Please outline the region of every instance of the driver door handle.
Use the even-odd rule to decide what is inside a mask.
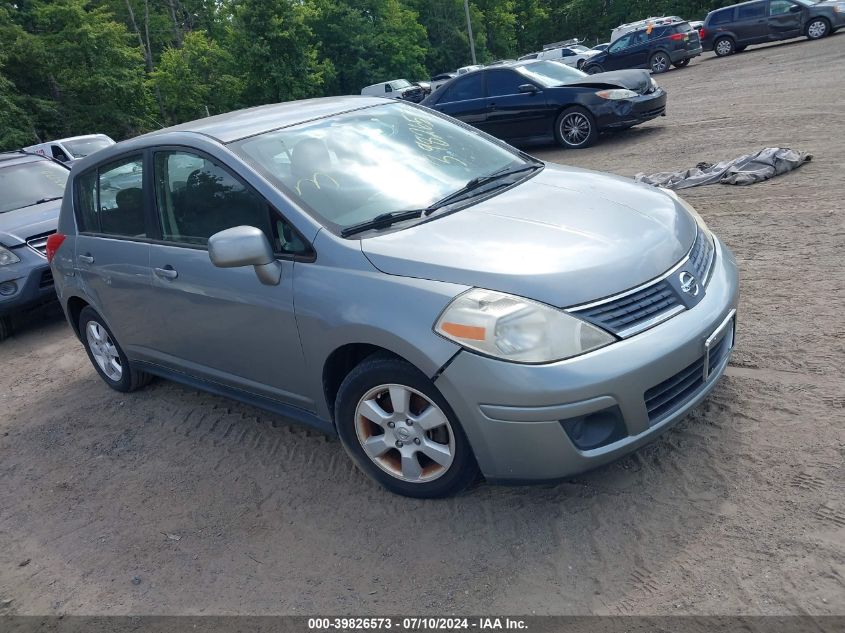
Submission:
[[[159,277],[163,279],[170,280],[176,279],[178,276],[177,272],[172,266],[168,265],[163,268],[154,268],[154,273]]]
[[[93,264],[95,260],[93,256],[89,254],[85,254],[83,255],[79,255],[78,258],[80,262],[87,264]]]

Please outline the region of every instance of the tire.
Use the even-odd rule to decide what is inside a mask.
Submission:
[[[733,39],[729,37],[721,37],[714,41],[713,50],[717,56],[722,57],[733,54],[736,50],[736,45]]]
[[[11,317],[7,316],[2,316],[0,319],[0,342],[10,337],[12,333],[12,326]]]
[[[335,404],[335,420],[340,439],[346,451],[362,471],[394,494],[417,498],[436,498],[456,494],[478,478],[478,469],[468,441],[449,405],[429,379],[409,363],[388,355],[376,354],[364,360],[351,371],[341,384]]]
[[[673,64],[676,68],[682,68],[688,66],[690,62],[690,58],[687,58]]]
[[[583,71],[590,75],[592,75],[604,72],[604,69],[600,65],[596,64],[592,64],[582,69]]]
[[[112,388],[120,392],[129,392],[134,391],[148,384],[152,378],[150,374],[133,369],[130,365],[126,356],[113,335],[98,313],[90,307],[85,307],[80,314],[78,325],[81,339],[92,364],[102,379]]]
[[[598,137],[598,129],[594,118],[588,110],[579,106],[573,106],[562,111],[555,122],[554,134],[557,141],[562,147],[569,149],[580,149],[588,147],[594,144]]]
[[[582,70],[586,60],[582,59],[580,60],[578,60],[576,64],[577,69]]]
[[[807,25],[805,32],[808,39],[812,40],[821,39],[830,33],[830,23],[824,18],[818,17],[812,19]]]
[[[671,65],[671,61],[669,55],[661,50],[652,55],[649,61],[649,68],[653,74],[660,74],[667,71]]]

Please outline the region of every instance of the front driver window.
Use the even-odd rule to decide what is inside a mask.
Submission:
[[[626,34],[614,42],[608,49],[609,52],[617,52],[629,46],[631,41],[631,34]]]
[[[307,250],[304,242],[280,216],[274,212],[263,198],[214,161],[196,154],[178,151],[156,152],[155,161],[156,199],[163,240],[192,245],[205,246],[212,235],[226,229],[243,225],[256,227],[263,231],[277,253],[300,254]]]
[[[789,13],[792,6],[795,6],[787,0],[771,0],[769,7],[769,15],[774,16],[781,15]]]

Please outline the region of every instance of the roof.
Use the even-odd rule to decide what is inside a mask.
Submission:
[[[50,160],[40,155],[28,153],[21,151],[17,151],[15,152],[8,152],[0,153],[0,167],[29,162],[35,162],[41,160]]]
[[[194,132],[212,137],[223,143],[227,143],[264,132],[365,107],[383,104],[386,100],[380,97],[352,96],[341,96],[294,101],[254,107],[200,119],[156,131],[143,136],[144,138],[170,132]]]

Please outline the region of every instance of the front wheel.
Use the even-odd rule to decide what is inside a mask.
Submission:
[[[830,29],[829,23],[823,18],[816,18],[809,22],[806,29],[806,35],[808,39],[813,40],[820,39],[829,33]]]
[[[577,106],[573,106],[561,112],[556,121],[554,130],[556,139],[561,146],[568,149],[579,149],[588,147],[596,142],[598,135],[598,130],[592,114],[584,108]]]
[[[587,74],[592,75],[604,72],[603,68],[597,64],[592,64],[583,69]]]
[[[714,46],[714,51],[716,55],[720,57],[727,56],[735,52],[735,43],[730,37],[723,37],[715,41]]]
[[[672,64],[677,68],[681,68],[685,67],[689,64],[690,60],[691,59],[687,58],[682,60],[681,60]]]
[[[390,356],[378,354],[363,360],[344,380],[339,390],[335,407],[335,419],[339,437],[346,451],[366,474],[392,492],[409,497],[432,498],[454,494],[469,485],[478,475],[477,466],[468,441],[447,402],[426,376],[407,362]]]
[[[121,392],[130,392],[136,390],[150,382],[152,378],[149,374],[135,370],[131,367],[125,354],[118,344],[115,338],[98,313],[90,307],[86,307],[81,311],[78,325],[83,344],[94,367],[103,380],[112,388]]]
[[[649,62],[649,67],[652,73],[659,74],[667,71],[671,65],[671,61],[668,55],[663,52],[658,52],[653,54]]]

